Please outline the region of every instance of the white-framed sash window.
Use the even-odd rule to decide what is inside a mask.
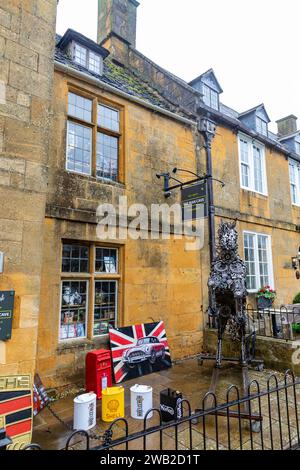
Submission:
[[[300,163],[297,162],[293,160],[289,160],[289,170],[290,182],[291,200],[293,205],[295,205],[300,206]]]
[[[257,141],[253,140],[247,136],[240,133],[238,137],[239,151],[240,177],[241,188],[262,194],[266,196],[268,192],[267,187],[266,167],[265,160],[265,149],[264,145]]]
[[[274,282],[272,258],[271,237],[268,235],[259,233],[244,231],[243,235],[244,241],[244,257],[247,270],[247,288],[249,292],[256,292],[261,288],[267,285],[274,289]]]

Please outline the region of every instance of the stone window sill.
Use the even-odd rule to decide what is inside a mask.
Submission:
[[[92,339],[74,340],[70,340],[65,342],[59,343],[57,348],[56,350],[57,354],[63,354],[70,351],[77,349],[87,350],[96,349],[101,345],[108,345],[108,341],[109,335],[103,335],[103,336]]]

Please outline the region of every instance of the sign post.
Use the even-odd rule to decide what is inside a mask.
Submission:
[[[205,179],[194,184],[182,188],[182,217],[184,221],[189,220],[196,220],[199,216],[199,210],[197,214],[197,206],[202,205],[202,209],[200,212],[200,217],[206,218],[208,215],[207,190],[207,182]]]
[[[12,329],[12,325],[14,305],[14,299],[15,291],[0,291],[0,341],[6,341],[11,339]]]

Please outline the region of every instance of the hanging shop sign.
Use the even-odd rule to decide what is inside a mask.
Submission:
[[[171,367],[171,358],[164,323],[164,321],[156,323],[142,324],[138,325],[109,330],[110,344],[112,353],[115,382],[118,383]]]
[[[6,434],[12,439],[13,443],[9,445],[8,450],[19,450],[31,443],[32,433],[33,402],[32,395],[32,384],[30,375],[21,375],[17,376],[0,376],[0,429],[3,428],[6,430]]]
[[[14,305],[14,299],[15,291],[0,291],[0,340],[5,341],[11,339],[12,329],[12,325]]]
[[[183,220],[194,220],[198,218],[204,218],[208,216],[207,182],[204,180],[195,184],[182,188],[182,216]]]

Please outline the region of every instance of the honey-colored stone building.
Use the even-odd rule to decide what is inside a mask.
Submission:
[[[15,300],[12,337],[9,341],[0,341],[0,375],[8,375],[33,373],[36,365],[39,315],[40,309],[41,277],[43,258],[43,237],[48,174],[49,148],[53,120],[52,107],[54,70],[53,65],[53,51],[55,42],[56,0],[34,1],[6,0],[0,2],[0,201],[0,250],[4,255],[4,268],[0,276],[0,291],[15,290]]]
[[[241,256],[247,261],[250,302],[255,305],[255,293],[263,285],[269,284],[277,290],[276,305],[291,303],[299,288],[291,262],[300,245],[299,228],[300,187],[299,182],[300,140],[294,115],[279,121],[278,136],[268,131],[269,118],[263,104],[241,114],[219,102],[222,89],[213,71],[209,70],[188,84],[151,61],[136,49],[136,22],[138,2],[134,0],[99,0],[98,39],[96,43],[72,30],[54,38],[56,1],[20,2],[9,0],[0,8],[0,89],[5,91],[0,97],[0,191],[2,195],[0,226],[0,249],[5,255],[4,271],[0,276],[0,290],[15,290],[16,300],[11,341],[0,341],[0,374],[39,373],[46,387],[55,387],[83,380],[85,354],[90,350],[108,346],[108,328],[164,320],[173,360],[201,353],[208,300],[206,287],[210,264],[208,222],[204,224],[204,247],[200,250],[189,251],[188,239],[176,237],[176,224],[172,226],[170,238],[164,237],[162,224],[156,225],[156,237],[149,237],[150,224],[139,239],[99,236],[97,209],[100,204],[112,204],[119,211],[119,198],[127,197],[128,206],[141,203],[150,210],[153,204],[173,204],[181,201],[180,189],[166,199],[163,190],[163,179],[155,176],[179,168],[198,174],[206,174],[209,163],[209,149],[211,141],[212,175],[225,183],[224,187],[214,180],[215,223],[217,227],[221,219],[237,220]],[[192,175],[180,172],[173,177],[187,181]],[[133,222],[134,214],[130,212],[121,224]]]

